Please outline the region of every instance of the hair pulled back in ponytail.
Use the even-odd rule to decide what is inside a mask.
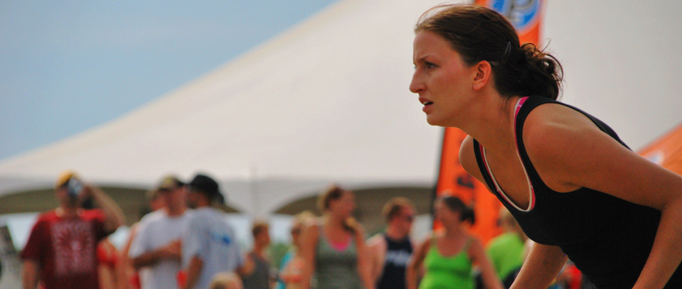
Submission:
[[[336,201],[341,199],[345,193],[352,193],[344,189],[336,184],[331,184],[323,193],[318,196],[317,203],[318,207],[323,213],[330,209],[332,201]],[[342,224],[344,229],[349,232],[355,234],[358,230],[359,223],[352,217],[349,217],[344,220]]]
[[[555,100],[559,98],[563,76],[563,68],[557,59],[531,43],[520,45],[519,39],[513,26],[500,14],[490,9],[481,6],[471,5],[450,4],[437,6],[425,12],[420,18],[414,32],[429,31],[437,34],[449,42],[452,48],[459,53],[467,65],[474,65],[482,61],[487,61],[491,64],[495,88],[502,95],[507,97],[537,95],[547,97]]]
[[[476,223],[475,222],[475,213],[473,209],[465,204],[461,199],[455,196],[447,196],[439,197],[438,201],[442,202],[447,208],[454,212],[460,212],[460,221],[468,221],[472,224]]]

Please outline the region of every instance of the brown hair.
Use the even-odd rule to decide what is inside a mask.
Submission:
[[[395,217],[401,213],[402,208],[414,208],[413,203],[409,199],[402,197],[396,197],[389,200],[384,206],[382,210],[382,214],[386,221],[389,222]]]
[[[252,224],[252,229],[251,231],[254,238],[262,232],[263,232],[269,228],[269,224],[267,222],[259,220],[260,221],[255,221],[253,225]]]
[[[537,95],[550,98],[555,100],[559,98],[563,76],[563,68],[557,59],[531,43],[520,44],[519,39],[513,26],[500,14],[488,8],[475,5],[469,5],[448,4],[434,7],[425,12],[419,19],[415,29],[415,33],[426,31],[434,32],[449,42],[453,50],[458,52],[467,65],[471,66],[483,61],[489,62],[492,68],[495,89],[504,97]]]
[[[475,213],[473,209],[465,204],[459,197],[446,195],[441,197],[436,200],[441,202],[452,211],[460,213],[460,221],[468,221],[472,224],[476,223],[475,222]]]
[[[334,200],[338,200],[342,197],[345,192],[350,192],[346,190],[335,184],[331,184],[322,194],[319,194],[317,204],[319,209],[323,212],[329,209],[330,203]],[[355,234],[357,226],[358,226],[357,222],[353,217],[348,217],[342,224],[345,230],[351,233]]]
[[[332,184],[321,194],[318,196],[317,205],[319,209],[323,212],[329,208],[331,201],[340,199],[346,191],[336,184]]]

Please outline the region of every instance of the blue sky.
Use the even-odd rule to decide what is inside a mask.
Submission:
[[[234,58],[330,5],[336,0],[256,1],[69,1],[27,1],[9,0],[0,4],[0,140],[0,160],[55,142],[116,118],[194,79]]]

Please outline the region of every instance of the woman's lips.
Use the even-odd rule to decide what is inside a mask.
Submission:
[[[425,112],[429,112],[426,110],[429,110],[433,103],[429,100],[425,98],[419,98],[420,103],[423,105],[423,109],[421,109]]]

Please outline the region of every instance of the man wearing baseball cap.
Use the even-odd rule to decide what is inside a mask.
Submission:
[[[186,209],[185,194],[185,184],[176,177],[171,175],[163,178],[155,190],[164,203],[164,208],[159,210],[158,213],[149,214],[141,220],[136,234],[132,242],[129,254],[133,265],[138,270],[144,267],[150,269],[148,274],[141,274],[141,289],[175,289],[179,288],[176,277],[181,267],[181,243],[182,231],[189,220],[190,212]]]
[[[97,187],[84,183],[74,172],[68,171],[60,175],[55,185],[55,195],[60,205],[54,210],[41,214],[31,231],[28,241],[21,255],[23,261],[23,288],[36,288],[40,279],[46,289],[87,288],[99,288],[98,274],[97,247],[98,242],[114,232],[124,221],[124,216],[121,209],[113,200]],[[87,210],[79,208],[82,202],[91,197],[101,209]]]
[[[234,229],[227,223],[225,214],[213,206],[224,204],[224,197],[220,192],[218,183],[209,176],[198,173],[188,185],[189,190],[187,198],[188,203],[194,210],[183,234],[182,247],[182,264],[187,276],[183,289],[208,289],[212,277],[218,272],[236,272],[242,275],[249,275],[253,270],[253,262],[246,262],[242,256],[240,247],[237,241]]]

